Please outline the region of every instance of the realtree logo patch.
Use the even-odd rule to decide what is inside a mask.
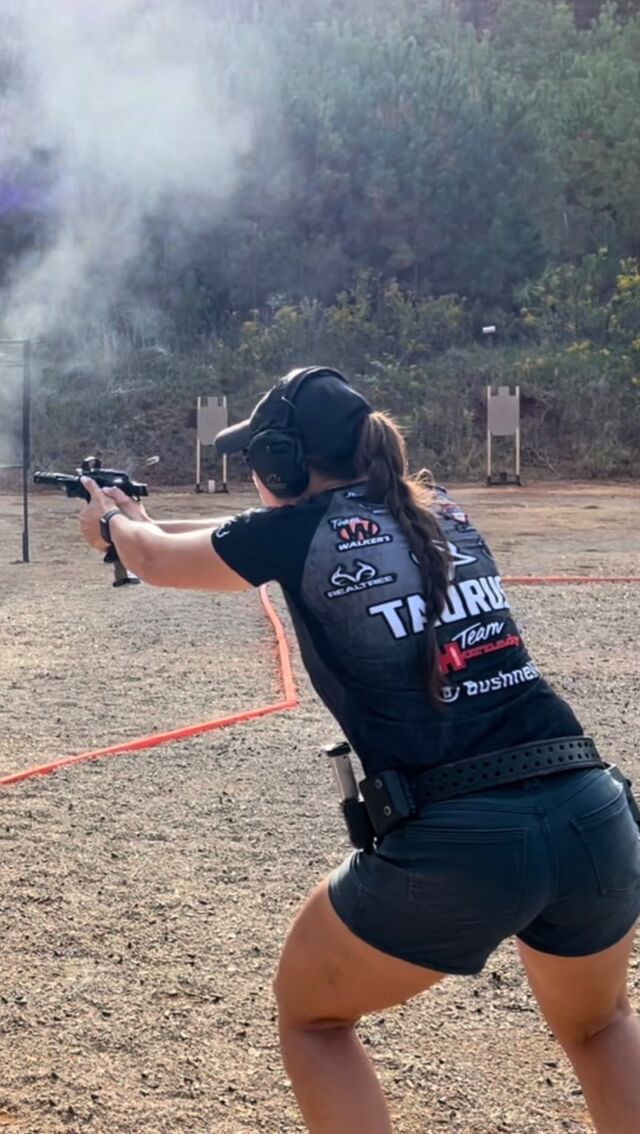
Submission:
[[[397,577],[395,573],[379,575],[376,566],[357,559],[352,566],[351,572],[339,564],[336,568],[329,579],[334,588],[325,593],[327,598],[332,599],[355,593],[375,587],[395,582]]]

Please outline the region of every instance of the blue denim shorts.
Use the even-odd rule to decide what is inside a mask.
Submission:
[[[640,833],[630,813],[623,788],[604,770],[590,769],[528,780],[462,798],[424,806],[419,815],[385,837],[380,848],[370,853],[356,852],[330,877],[329,894],[336,913],[354,934],[383,952],[430,969],[453,974],[478,974],[492,952],[504,938],[514,935],[537,950],[565,957],[590,955],[612,946],[630,930],[640,915]]]

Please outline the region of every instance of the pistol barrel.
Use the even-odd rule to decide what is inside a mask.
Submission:
[[[34,483],[48,485],[53,487],[64,488],[68,496],[89,500],[90,498],[88,493],[80,481],[80,477],[76,476],[52,472],[51,473],[35,472],[33,479]]]

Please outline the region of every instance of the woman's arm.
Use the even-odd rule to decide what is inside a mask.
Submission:
[[[118,488],[104,489],[104,493],[125,515],[139,523],[152,524],[161,530],[171,535],[188,533],[205,530],[211,532],[229,522],[233,517],[197,518],[182,520],[154,520],[148,514],[143,504],[128,497]]]
[[[251,584],[227,566],[214,549],[211,539],[213,528],[176,534],[168,534],[147,517],[141,522],[141,517],[120,512],[113,515],[109,524],[109,533],[121,561],[126,568],[145,582],[154,586],[221,591],[235,591],[249,589]],[[80,524],[83,536],[90,545],[100,550],[107,549],[100,532],[100,518],[113,509],[116,498],[104,492],[89,478],[84,478],[83,483],[90,495],[90,500],[81,516]]]
[[[212,528],[169,534],[152,523],[138,524],[123,515],[115,515],[110,522],[110,533],[121,562],[144,582],[161,587],[223,591],[234,591],[250,589],[250,584],[227,566],[214,549],[212,542]]]
[[[164,532],[171,535],[184,534],[205,530],[211,532],[231,521],[232,517],[226,516],[227,517],[201,518],[196,518],[188,520],[174,520],[150,521]]]

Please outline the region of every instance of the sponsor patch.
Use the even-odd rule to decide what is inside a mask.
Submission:
[[[541,675],[534,663],[530,662],[524,666],[510,671],[499,671],[497,675],[487,679],[478,681],[464,680],[463,685],[466,695],[470,697],[480,696],[499,691],[509,687],[536,680]]]
[[[337,550],[341,552],[356,550],[362,547],[391,543],[393,538],[390,534],[383,534],[379,523],[371,517],[357,516],[334,518],[328,521],[333,531],[337,533],[340,541],[336,546]]]
[[[364,489],[361,487],[357,488],[348,489],[342,494],[345,499],[354,501],[358,500],[358,506],[371,515],[386,515],[388,510],[384,504],[380,503],[375,503],[367,500]]]
[[[442,675],[446,675],[453,671],[459,671],[466,668],[470,661],[485,655],[509,648],[514,648],[522,645],[522,641],[518,634],[510,634],[501,639],[484,643],[462,650],[457,642],[450,642],[440,650],[439,667]]]
[[[454,567],[470,565],[477,562],[477,556],[467,554],[461,551],[455,544],[448,542],[447,546],[450,556],[451,565]]]
[[[449,557],[450,579],[453,579],[457,567],[471,565],[477,562],[478,557],[474,555],[470,555],[463,552],[453,543],[449,541],[443,542],[435,540],[434,543],[441,551],[448,551]],[[410,557],[416,566],[420,566],[420,561],[414,552],[410,551]]]
[[[500,671],[495,675],[487,679],[475,681],[471,680],[463,680],[461,684],[444,686],[440,695],[440,699],[447,704],[457,701],[461,694],[471,698],[498,692],[510,687],[533,681],[540,677],[539,671],[533,662],[529,662],[523,666],[509,671]]]
[[[439,508],[444,518],[453,522],[461,528],[466,528],[470,526],[470,521],[468,516],[461,507],[452,501],[446,501],[439,504]]]
[[[375,566],[361,560],[357,560],[353,563],[351,571],[346,570],[342,565],[338,565],[330,577],[334,589],[325,592],[326,598],[333,599],[379,586],[395,582],[397,578],[397,574],[380,574]]]
[[[475,579],[463,580],[449,587],[445,607],[439,618],[434,621],[435,626],[453,623],[500,611],[508,611],[508,601],[502,588],[500,576],[488,576]],[[419,592],[368,607],[368,616],[381,616],[395,640],[406,638],[410,633],[418,634],[423,632],[427,621],[426,604],[423,596]]]
[[[460,686],[444,686],[440,695],[440,699],[445,703],[453,703],[459,698],[461,691]]]

